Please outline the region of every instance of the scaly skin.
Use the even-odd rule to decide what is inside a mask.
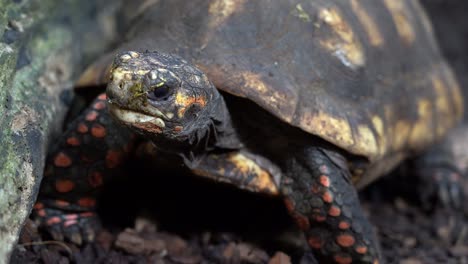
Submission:
[[[66,131],[59,139],[53,149],[49,154],[38,200],[34,207],[33,215],[55,240],[68,240],[80,244],[94,239],[95,230],[99,228],[99,222],[95,214],[96,204],[96,198],[102,185],[110,178],[118,175],[120,166],[132,148],[133,134],[116,123],[108,114],[106,103],[106,95],[102,94],[94,101],[90,107],[68,126]]]
[[[371,225],[364,215],[360,205],[356,190],[351,183],[350,174],[345,168],[340,167],[328,157],[326,150],[316,147],[310,147],[298,151],[288,162],[288,172],[290,180],[285,180],[283,187],[286,207],[300,228],[305,234],[308,244],[321,263],[337,263],[341,264],[358,263],[377,263],[380,256],[377,241]]]

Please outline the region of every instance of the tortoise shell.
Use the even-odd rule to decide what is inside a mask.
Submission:
[[[348,0],[279,1],[267,0],[196,0],[190,1],[172,0],[151,2],[132,10],[124,21],[125,40],[111,55],[124,50],[154,50],[177,54],[201,68],[217,88],[235,95],[248,98],[280,119],[309,133],[316,135],[353,154],[365,157],[372,163],[383,160],[390,160],[395,163],[411,152],[420,150],[444,135],[461,118],[463,105],[459,88],[451,70],[439,52],[430,24],[417,0]],[[103,80],[103,73],[112,60],[112,56],[107,56],[88,69],[80,81],[81,85]]]

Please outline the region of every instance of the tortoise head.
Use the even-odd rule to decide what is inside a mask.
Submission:
[[[206,134],[212,121],[210,118],[215,110],[216,101],[221,97],[204,73],[186,61],[174,55],[155,52],[138,52],[131,51],[118,54],[112,65],[107,91],[110,112],[114,118],[146,137],[150,139],[158,145],[171,145],[175,143],[196,142]]]

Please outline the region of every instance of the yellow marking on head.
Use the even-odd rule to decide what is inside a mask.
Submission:
[[[187,95],[180,92],[177,92],[175,102],[178,107],[179,105],[178,116],[180,118],[182,118],[185,113],[185,112],[191,105],[196,104],[200,106],[201,107],[205,107],[207,102],[206,103],[206,98],[202,96],[198,97],[194,97],[188,96]]]
[[[332,29],[335,34],[335,36],[320,40],[320,43],[324,48],[333,53],[334,56],[338,57],[343,64],[349,67],[354,68],[362,66],[365,64],[365,56],[361,44],[355,35],[349,24],[344,20],[339,12],[336,8],[325,8],[320,11],[319,18]]]
[[[246,187],[250,189],[267,191],[269,193],[276,194],[278,193],[278,189],[272,177],[269,172],[260,167],[257,163],[244,155],[240,153],[238,153],[229,156],[228,161],[234,164],[235,168],[240,172],[243,178],[246,179],[251,175],[255,175]]]
[[[311,19],[308,13],[304,11],[304,10],[301,4],[299,2],[295,7],[295,8],[292,13],[292,14],[300,19],[304,22],[311,22]]]
[[[436,132],[439,137],[443,135],[451,125],[453,121],[452,115],[450,107],[450,103],[447,96],[447,87],[443,83],[439,76],[435,75],[431,76],[432,84],[436,94],[436,103],[435,101],[437,111],[438,121],[436,128]]]
[[[361,5],[360,2],[362,0],[351,0],[351,4],[352,8],[355,13],[367,34],[371,45],[376,46],[381,46],[383,43],[383,38],[381,32],[380,32],[378,27],[374,20]]]
[[[393,21],[400,36],[406,44],[412,44],[415,39],[415,33],[409,17],[408,8],[405,4],[403,0],[384,0],[385,4],[392,16]]]
[[[418,116],[419,116],[418,120],[414,122],[409,139],[411,143],[411,145],[417,147],[425,145],[433,139],[433,135],[432,118],[433,120],[432,106],[430,101],[426,99],[420,99],[418,102]],[[397,133],[399,131],[394,131]]]

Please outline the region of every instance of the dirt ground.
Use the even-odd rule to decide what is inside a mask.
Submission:
[[[20,241],[11,259],[11,263],[177,263],[185,264],[200,263],[316,263],[312,255],[307,252],[302,236],[290,221],[282,205],[281,201],[244,192],[174,172],[164,171],[152,172],[147,170],[144,163],[135,162],[129,169],[133,172],[129,178],[117,181],[103,194],[100,212],[105,229],[97,237],[96,242],[80,249],[70,244],[58,243],[40,239],[34,223],[29,221],[23,231]],[[372,184],[361,194],[363,205],[378,234],[386,263],[422,264],[427,263],[468,263],[468,222],[465,213],[441,209],[433,210],[423,210],[417,199],[417,182],[409,178],[402,178],[403,173],[399,171]],[[468,28],[464,13],[468,6],[465,0],[422,0],[429,12],[445,54],[453,65],[463,86],[468,87],[466,72]],[[464,182],[464,188],[468,194],[468,185]]]

